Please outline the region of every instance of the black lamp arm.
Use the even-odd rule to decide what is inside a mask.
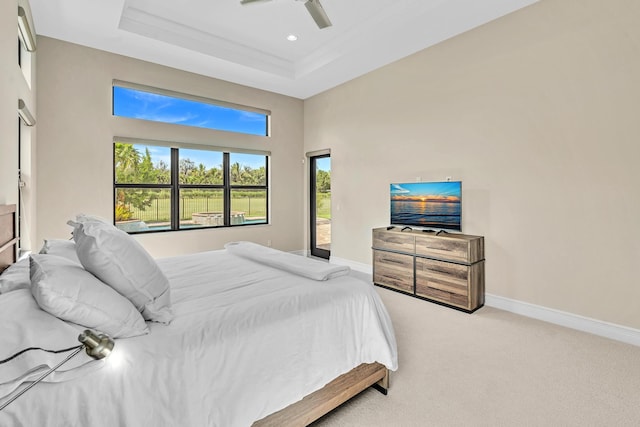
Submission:
[[[88,355],[95,359],[101,359],[108,356],[113,349],[115,341],[105,334],[97,333],[90,330],[86,330],[77,338],[82,344],[77,347],[71,347],[75,350],[58,364],[45,372],[39,377],[12,397],[6,402],[0,405],[0,412],[7,406],[49,375],[84,349]]]
[[[82,345],[80,345],[69,355],[63,360],[55,366],[51,368],[35,380],[28,385],[6,402],[0,406],[0,411],[2,410],[11,403],[25,393],[34,386],[54,371],[72,358],[80,352],[85,347]]]

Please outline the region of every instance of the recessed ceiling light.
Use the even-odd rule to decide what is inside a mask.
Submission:
[[[287,36],[287,40],[291,41],[295,41],[299,38],[297,36],[293,34],[290,34]]]

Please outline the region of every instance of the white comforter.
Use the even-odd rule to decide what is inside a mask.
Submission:
[[[225,244],[225,249],[230,253],[259,263],[318,281],[322,281],[349,274],[350,270],[349,266],[331,264],[285,252],[246,241],[232,242]]]
[[[327,281],[315,281],[231,255],[223,250],[163,259],[157,261],[170,280],[174,320],[168,325],[149,323],[151,333],[145,336],[117,340],[115,350],[103,368],[80,379],[54,384],[39,384],[0,413],[1,426],[212,426],[228,427],[245,426],[296,401],[361,363],[380,362],[392,370],[397,368],[396,342],[388,315],[372,285],[349,276],[338,277]]]

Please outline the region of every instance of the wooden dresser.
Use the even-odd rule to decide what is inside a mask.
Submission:
[[[484,252],[484,237],[452,233],[428,233],[416,230],[401,231],[400,227],[389,229],[385,228],[372,229],[373,267],[373,282],[377,285],[464,311],[470,313],[483,306],[485,289]]]

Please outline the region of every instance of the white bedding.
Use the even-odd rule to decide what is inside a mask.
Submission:
[[[158,263],[170,282],[172,305],[175,317],[169,325],[149,322],[150,335],[117,340],[114,352],[101,369],[87,375],[84,379],[52,384],[39,384],[0,413],[1,426],[206,426],[245,426],[294,402],[362,363],[379,362],[394,371],[397,367],[396,343],[388,315],[372,285],[347,275],[324,281],[314,281],[229,254],[224,250],[160,259]]]
[[[77,337],[83,331],[79,326],[65,322],[40,309],[29,289],[18,289],[7,293],[0,300],[0,360],[0,397],[8,395],[25,382],[35,380],[70,354],[72,350],[55,354],[40,349],[55,350],[69,349],[80,346]],[[102,365],[102,361],[75,357],[43,380],[49,382],[68,381],[96,370]],[[28,348],[33,348],[10,359],[8,357]],[[28,322],[23,321],[28,316]],[[0,398],[0,404],[5,402]]]
[[[225,249],[230,253],[259,263],[318,281],[322,281],[349,274],[350,270],[349,266],[331,264],[285,252],[267,247],[252,242],[242,241],[240,242],[232,242],[225,244]]]

